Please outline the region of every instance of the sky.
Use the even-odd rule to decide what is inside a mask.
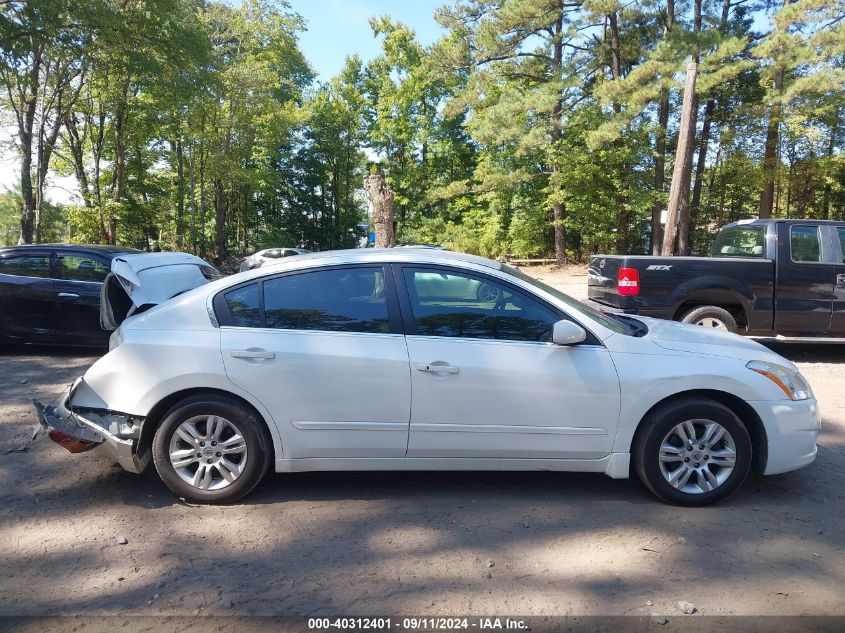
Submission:
[[[424,45],[430,44],[437,40],[443,33],[433,17],[435,9],[447,3],[447,0],[291,0],[291,10],[301,15],[307,21],[307,32],[300,34],[300,48],[318,75],[318,80],[327,81],[341,70],[347,56],[358,53],[365,63],[380,53],[380,41],[374,38],[368,22],[370,17],[388,15],[414,29],[420,42]]]

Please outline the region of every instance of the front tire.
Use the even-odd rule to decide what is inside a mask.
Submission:
[[[271,441],[265,425],[254,412],[232,399],[214,395],[198,395],[179,402],[166,413],[153,439],[152,450],[153,461],[160,478],[174,494],[190,501],[207,504],[219,504],[232,503],[249,493],[259,482],[269,466],[271,451]]]
[[[698,325],[706,328],[732,332],[737,334],[738,326],[736,319],[725,309],[717,306],[707,305],[691,309],[680,318],[682,322]]]
[[[659,407],[646,418],[636,436],[632,450],[635,472],[650,491],[665,502],[681,506],[704,506],[723,500],[740,486],[748,474],[752,459],[752,444],[746,428],[734,412],[718,402],[704,398],[687,398]]]

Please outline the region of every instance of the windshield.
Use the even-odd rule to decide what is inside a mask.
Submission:
[[[551,295],[582,315],[599,323],[611,331],[621,334],[633,336],[637,334],[639,328],[635,324],[640,323],[633,319],[623,319],[595,309],[536,279],[527,275],[516,268],[502,264],[502,270],[539,289]]]
[[[754,257],[759,258],[763,257],[764,236],[763,227],[757,226],[735,226],[721,229],[715,239],[712,250],[712,257]]]

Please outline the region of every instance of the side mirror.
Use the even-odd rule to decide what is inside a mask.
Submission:
[[[568,320],[560,320],[553,325],[552,342],[558,345],[571,345],[583,342],[586,338],[586,331],[580,325]]]

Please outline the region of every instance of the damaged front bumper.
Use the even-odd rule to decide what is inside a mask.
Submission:
[[[57,431],[64,437],[76,440],[81,449],[73,450],[66,443],[51,436],[56,442],[74,452],[94,448],[110,456],[129,472],[140,473],[145,469],[149,461],[149,457],[141,458],[137,454],[142,418],[107,410],[73,408],[70,401],[83,380],[81,376],[64,392],[55,405],[45,405],[35,400],[33,402],[39,417],[40,427],[48,431]],[[38,427],[33,437],[38,434]]]

